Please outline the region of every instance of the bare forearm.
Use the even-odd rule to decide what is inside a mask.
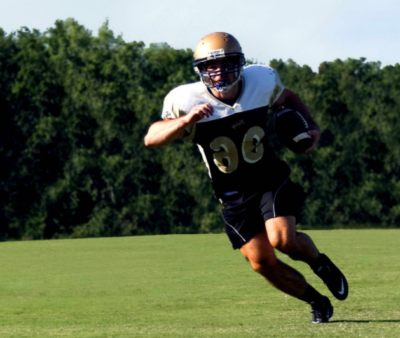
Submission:
[[[157,122],[151,125],[149,129],[147,134],[144,139],[144,142],[147,147],[154,148],[158,148],[168,144],[174,140],[183,136],[185,132],[185,129],[188,125],[183,117],[175,119],[167,120]]]
[[[144,140],[146,146],[153,148],[161,147],[168,144],[172,141],[185,135],[185,129],[193,125],[205,117],[209,118],[213,113],[213,107],[208,103],[204,104],[200,104],[193,107],[188,114],[175,119],[170,119],[162,121],[157,122],[150,126],[149,130]]]

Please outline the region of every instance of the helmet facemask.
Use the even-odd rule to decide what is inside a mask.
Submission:
[[[219,92],[224,93],[229,92],[232,88],[240,79],[243,70],[243,66],[246,64],[244,57],[241,55],[235,55],[233,56],[227,56],[223,58],[216,58],[215,60],[222,60],[218,64],[214,66],[215,62],[216,61],[212,60],[206,60],[202,62],[198,62],[195,66],[195,70],[200,76],[205,86],[210,89],[214,89]],[[218,80],[214,79],[218,76]]]

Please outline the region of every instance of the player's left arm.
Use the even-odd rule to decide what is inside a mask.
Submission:
[[[311,116],[309,109],[299,97],[289,89],[285,88],[272,107],[278,107],[282,106],[298,111],[305,118],[309,125],[311,129],[307,132],[311,137],[313,141],[312,146],[303,153],[307,153],[314,149],[318,142],[320,137],[320,129]]]

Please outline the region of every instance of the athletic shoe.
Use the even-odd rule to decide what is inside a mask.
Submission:
[[[321,306],[316,307],[315,305],[311,304],[312,308],[312,319],[311,323],[313,324],[318,323],[328,323],[333,314],[333,307],[330,302],[330,300],[326,297],[324,297],[324,301]]]
[[[320,277],[327,286],[333,295],[335,297],[339,300],[344,300],[347,298],[349,290],[347,281],[345,277],[342,273],[332,262],[326,255],[320,254],[319,262],[321,263],[320,266],[313,268],[314,273]]]

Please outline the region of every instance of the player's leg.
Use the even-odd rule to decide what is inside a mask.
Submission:
[[[299,203],[295,200],[298,196],[296,189],[292,182],[288,181],[281,186],[274,194],[274,203],[272,208],[274,217],[268,218],[268,212],[264,217],[268,236],[272,246],[293,259],[303,261],[310,265],[312,269],[324,282],[335,297],[340,300],[346,299],[348,295],[348,285],[345,277],[341,272],[326,255],[320,253],[309,236],[303,233],[296,231],[296,217],[287,215],[296,215],[296,208]]]
[[[267,281],[280,290],[292,296],[299,298],[305,293],[308,285],[304,277],[297,271],[288,265],[279,260],[276,256],[273,247],[269,241],[265,231],[261,231],[248,242],[240,248],[241,253],[246,257],[252,266],[253,270],[265,277]]]
[[[264,194],[259,192],[243,193],[238,192],[225,195],[222,200],[224,208],[222,212],[225,222],[225,230],[232,244],[234,249],[240,249],[242,253],[249,261],[254,270],[262,275],[273,285],[284,292],[295,297],[301,297],[305,292],[308,285],[303,276],[298,272],[289,266],[278,260],[267,234],[264,217],[260,213],[259,206],[263,198],[272,208],[273,200],[273,195],[271,191]]]
[[[328,298],[321,295],[305,281],[304,277],[298,272],[289,266],[278,260],[270,243],[267,234],[265,226],[265,218],[260,212],[260,202],[264,198],[271,207],[273,203],[273,193],[271,191],[266,193],[254,192],[244,193],[234,192],[223,195],[221,201],[224,207],[222,212],[225,222],[225,230],[231,242],[234,249],[240,249],[242,253],[249,261],[254,270],[264,276],[268,282],[284,292],[308,303],[313,307],[313,323],[322,323],[327,322],[333,313],[333,308],[330,303]]]
[[[306,282],[305,277],[296,270],[279,260],[276,256],[273,248],[268,238],[266,231],[261,231],[249,241],[240,248],[241,252],[249,261],[253,269],[260,274],[271,284],[278,289],[292,296],[309,303],[312,307],[313,318],[311,323],[323,323],[328,322],[333,313],[333,308],[328,298],[322,295]]]
[[[303,233],[296,231],[296,218],[293,216],[282,216],[268,219],[265,224],[269,239],[273,247],[286,254],[292,259],[306,262],[310,265],[316,262],[319,256],[319,252],[315,245],[309,236]]]

